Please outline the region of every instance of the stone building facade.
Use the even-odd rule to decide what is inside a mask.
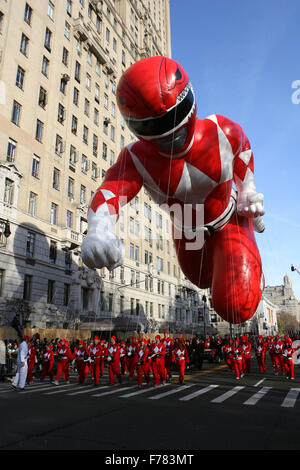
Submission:
[[[107,170],[116,160],[121,149],[134,140],[117,107],[115,94],[118,80],[126,68],[138,60],[151,55],[171,56],[171,42],[169,0],[10,0],[0,0],[0,325],[10,324],[14,317],[23,327],[54,328],[87,328],[94,324],[94,329],[159,331],[168,325],[174,331],[210,331],[210,312],[208,301],[210,292],[199,290],[185,279],[178,265],[171,238],[169,216],[153,203],[148,193],[143,188],[121,215],[115,229],[125,246],[125,265],[110,273],[106,270],[88,270],[81,262],[80,248],[87,226],[87,208],[90,199],[101,183]]]
[[[266,286],[264,291],[264,295],[270,299],[270,301],[277,305],[279,309],[279,313],[281,312],[285,312],[295,316],[298,322],[300,322],[300,304],[299,300],[295,296],[293,290],[292,282],[288,275],[285,275],[283,279],[283,284],[278,286]]]

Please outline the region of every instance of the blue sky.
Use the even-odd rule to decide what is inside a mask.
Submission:
[[[298,0],[170,0],[172,55],[187,70],[196,94],[199,118],[215,113],[224,115],[240,124],[249,138],[254,154],[256,188],[265,195],[265,232],[256,236],[262,259],[266,285],[282,285],[284,275],[288,274],[292,281],[296,297],[300,300],[300,275],[289,270],[292,263],[300,270],[300,104],[293,104],[292,95],[300,100],[300,4]],[[299,79],[299,93],[291,85]]]

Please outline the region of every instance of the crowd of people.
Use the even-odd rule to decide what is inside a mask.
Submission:
[[[283,336],[251,337],[244,335],[233,338],[227,336],[223,339],[218,335],[212,337],[208,336],[204,337],[196,336],[190,339],[177,338],[173,339],[169,336],[169,332],[165,331],[163,335],[157,334],[153,339],[139,338],[131,336],[125,341],[112,336],[108,341],[95,336],[94,339],[69,341],[57,338],[50,341],[45,339],[41,341],[38,335],[32,337],[24,336],[21,342],[15,341],[6,341],[6,356],[8,361],[12,361],[16,358],[17,370],[12,384],[13,388],[23,390],[26,385],[30,385],[34,378],[43,381],[48,378],[53,385],[59,385],[61,380],[69,384],[71,369],[76,370],[78,377],[78,384],[86,384],[90,375],[95,386],[99,385],[107,366],[110,386],[121,382],[124,376],[128,374],[129,380],[137,380],[138,387],[142,387],[143,379],[147,385],[152,380],[155,386],[162,385],[172,380],[172,372],[177,369],[179,377],[179,384],[184,384],[186,369],[191,366],[195,369],[202,369],[204,358],[218,358],[219,362],[223,359],[238,380],[251,372],[251,359],[256,358],[261,373],[266,372],[266,358],[269,353],[276,376],[280,370],[285,377],[294,380],[294,354],[298,347],[294,348],[292,338],[288,335]]]

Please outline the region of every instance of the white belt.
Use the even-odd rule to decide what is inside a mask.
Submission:
[[[202,231],[211,233],[212,232],[221,230],[229,221],[234,212],[235,212],[237,200],[237,196],[236,192],[232,187],[231,193],[230,200],[228,205],[222,214],[216,219],[204,225],[194,226],[195,227],[181,225],[173,221],[174,226],[177,230],[181,231],[190,239],[196,236],[198,232]]]

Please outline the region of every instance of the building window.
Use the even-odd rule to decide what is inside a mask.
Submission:
[[[69,305],[70,295],[70,284],[64,284],[64,297],[63,304],[64,306],[68,306]]]
[[[108,109],[108,96],[105,92],[104,95],[104,99],[103,104],[106,109]]]
[[[60,172],[57,168],[54,168],[53,172],[53,176],[52,185],[53,189],[59,190],[59,186]]]
[[[97,108],[94,108],[94,124],[98,126],[99,124],[99,112]]]
[[[66,10],[69,16],[72,16],[72,0],[67,0],[67,6]]]
[[[60,88],[61,94],[62,92],[65,96],[66,93],[67,85],[67,81],[63,76],[60,81]]]
[[[73,105],[74,103],[77,107],[78,106],[79,96],[79,90],[75,87],[74,86],[73,101]]]
[[[33,232],[28,231],[27,233],[26,248],[26,257],[33,258],[34,254],[35,240],[35,233]]]
[[[83,185],[81,185],[80,190],[80,202],[81,204],[85,204],[86,200],[86,187]]]
[[[0,296],[4,295],[3,294],[4,288],[4,276],[5,270],[1,269],[0,270]]]
[[[41,85],[39,92],[39,98],[38,102],[39,106],[40,106],[44,109],[45,109],[47,102],[47,92]]]
[[[20,122],[21,106],[19,103],[14,100],[13,102],[12,117],[11,121],[15,124],[19,126]]]
[[[89,90],[91,90],[91,77],[87,72],[86,77],[86,88]]]
[[[78,119],[73,114],[72,119],[72,123],[71,132],[75,135],[77,135]]]
[[[58,205],[52,202],[51,205],[50,219],[50,223],[53,225],[57,225],[58,206]]]
[[[65,23],[64,35],[69,41],[70,39],[70,25],[66,20]]]
[[[32,276],[30,275],[25,275],[24,279],[23,294],[23,300],[27,300],[27,301],[31,299],[32,283]]]
[[[50,242],[49,255],[49,260],[51,264],[55,264],[57,256],[57,243],[55,241],[51,240]]]
[[[83,154],[82,153],[81,166],[81,171],[86,174],[88,170],[88,161],[87,157]]]
[[[92,177],[95,181],[98,178],[99,174],[98,168],[96,164],[93,161],[92,163]]]
[[[64,144],[61,136],[57,134],[56,137],[55,147],[55,151],[56,155],[61,156],[64,151]]]
[[[111,150],[110,153],[110,166],[112,166],[114,164],[115,160],[115,155],[114,151]]]
[[[74,179],[70,177],[69,176],[68,183],[68,196],[69,198],[73,198],[74,196]]]
[[[133,261],[134,257],[134,244],[130,243],[130,259],[132,259]]]
[[[93,134],[93,156],[97,157],[98,155],[98,136],[95,134]]]
[[[84,125],[83,128],[83,142],[86,144],[88,144],[88,134],[89,128],[88,130],[87,126]]]
[[[63,124],[64,120],[65,120],[65,116],[66,114],[64,106],[60,103],[59,102],[58,109],[58,114],[57,121],[62,124]]]
[[[24,16],[24,20],[27,24],[31,25],[32,15],[33,10],[32,9],[28,3],[26,3],[25,7]]]
[[[112,141],[115,142],[115,127],[113,126],[111,126],[111,130],[110,135]]]
[[[6,160],[10,162],[14,162],[15,160],[16,154],[16,150],[17,142],[10,138],[8,140],[8,144],[7,151]]]
[[[66,219],[66,224],[68,228],[72,228],[73,224],[73,213],[71,211],[67,210]]]
[[[47,27],[46,26],[45,35],[44,46],[50,53],[51,51],[51,42],[52,34],[51,30]]]
[[[28,211],[31,216],[35,216],[36,214],[37,195],[37,194],[31,191],[30,190],[29,198],[29,202]]]
[[[62,59],[62,63],[66,66],[68,66],[69,51],[64,47],[63,48]]]
[[[107,158],[107,146],[103,141],[102,152],[102,157],[105,161]]]
[[[86,98],[85,97],[84,110],[84,114],[87,116],[89,116],[90,108],[90,103],[88,99]]]
[[[14,182],[8,178],[5,178],[4,195],[4,202],[9,205],[12,205],[13,203],[14,191]]]
[[[42,65],[42,74],[47,77],[48,77],[49,69],[49,59],[48,61],[47,57],[43,56]]]
[[[55,288],[55,281],[51,280],[48,280],[47,298],[47,303],[49,304],[53,303],[54,294]]]
[[[43,136],[43,132],[44,126],[43,122],[42,122],[38,119],[37,118],[36,129],[36,135],[35,137],[37,141],[42,142]]]
[[[130,300],[130,311],[131,315],[134,315],[134,300],[132,297]]]
[[[32,176],[36,177],[34,178],[39,178],[40,159],[38,156],[34,155],[33,157],[32,168]]]
[[[106,29],[106,34],[105,35],[107,43],[108,42],[110,41],[110,31],[107,27]]]
[[[98,84],[95,84],[95,101],[98,103],[100,103],[100,88]]]
[[[18,66],[17,70],[16,81],[16,86],[23,90],[24,86],[25,71],[22,67]]]
[[[80,71],[81,67],[79,62],[77,61],[76,60],[75,67],[75,80],[79,82],[80,84]]]
[[[29,39],[24,33],[22,33],[21,40],[20,48],[20,52],[25,56],[27,57],[28,53],[28,49]]]
[[[52,2],[49,0],[48,5],[48,15],[52,21],[53,19],[54,21],[54,8],[55,8]]]
[[[92,66],[92,54],[90,50],[88,50],[87,53],[87,63]]]

